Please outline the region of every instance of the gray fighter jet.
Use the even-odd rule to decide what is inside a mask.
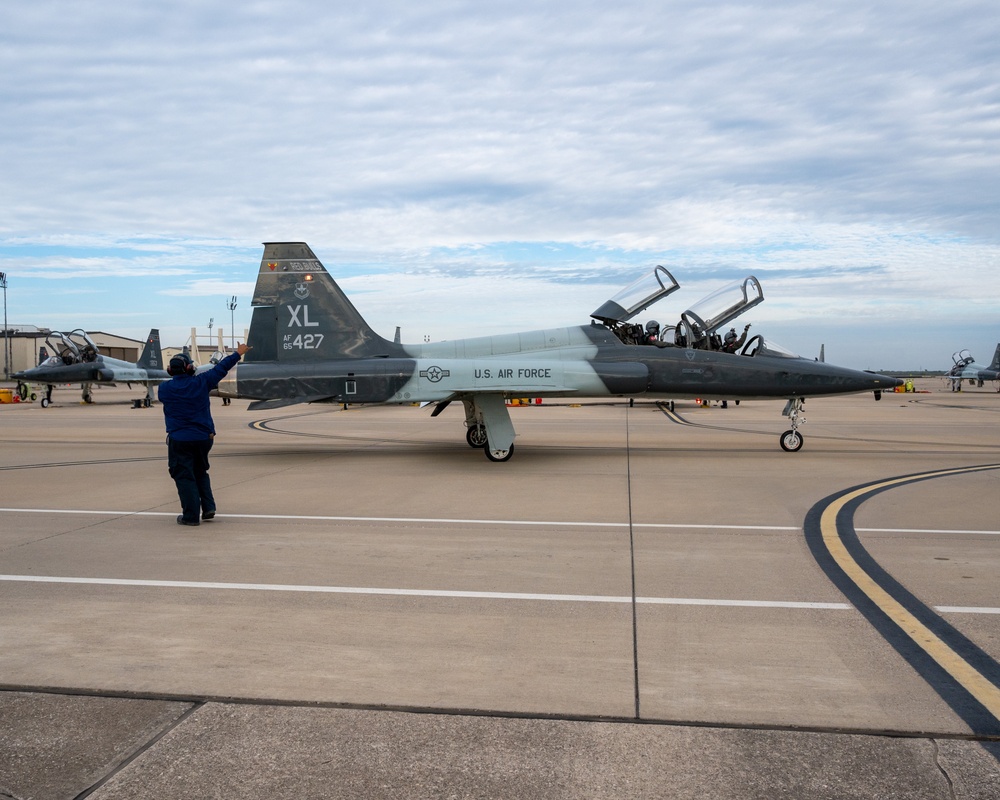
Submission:
[[[147,388],[146,398],[134,404],[149,407],[154,400],[154,385],[170,379],[163,366],[158,329],[151,329],[139,360],[135,363],[113,358],[100,354],[97,346],[85,332],[79,329],[68,333],[53,332],[46,338],[47,352],[53,353],[36,367],[11,375],[18,383],[18,390],[23,400],[30,395],[29,383],[45,384],[47,388],[40,405],[46,409],[51,403],[53,389],[56,384],[81,384],[83,402],[93,403],[92,384],[139,383]]]
[[[758,280],[752,277],[714,293],[682,315],[676,325],[661,328],[651,321],[645,328],[629,320],[680,287],[671,274],[660,265],[594,311],[589,325],[421,344],[403,344],[383,338],[373,331],[305,243],[265,243],[252,304],[254,308],[247,343],[253,348],[219,386],[219,395],[256,400],[249,409],[271,409],[298,403],[377,404],[434,404],[434,417],[454,400],[464,403],[467,444],[484,450],[490,461],[507,461],[513,453],[515,434],[505,402],[511,398],[645,397],[666,399],[784,399],[792,427],[779,437],[785,451],[801,449],[800,414],[805,398],[870,391],[877,397],[901,381],[887,376],[848,369],[796,356],[758,335],[745,342],[724,341],[718,331],[764,299]]]
[[[1000,381],[1000,343],[998,343],[991,364],[987,367],[976,363],[969,350],[965,349],[953,354],[953,365],[947,375],[953,392],[961,391],[962,381],[967,379],[972,384],[983,387],[985,381]],[[1000,385],[996,390],[1000,393]]]

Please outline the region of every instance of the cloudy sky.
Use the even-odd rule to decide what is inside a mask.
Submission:
[[[683,287],[654,312],[665,323],[715,288],[753,273],[767,299],[748,316],[755,329],[797,352],[858,368],[945,368],[961,347],[988,361],[1000,336],[1000,8],[994,1],[797,3],[563,2],[364,2],[165,0],[153,4],[119,0],[6,3],[0,13],[0,270],[8,273],[7,313],[11,324],[110,331],[139,338],[159,326],[168,345],[185,344],[192,326],[244,330],[263,241],[306,240],[377,331],[413,342],[583,323],[609,295],[658,263],[668,267]]]

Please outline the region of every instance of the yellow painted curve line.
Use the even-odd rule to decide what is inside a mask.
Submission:
[[[988,710],[1000,722],[1000,689],[984,676],[917,619],[865,572],[851,555],[838,534],[836,522],[838,514],[847,504],[860,497],[890,486],[912,482],[917,479],[950,475],[998,468],[994,466],[952,469],[893,479],[858,489],[834,501],[823,512],[820,523],[822,537],[831,555],[850,580],[906,634]]]

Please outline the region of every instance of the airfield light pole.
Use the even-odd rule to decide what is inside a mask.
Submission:
[[[231,349],[235,350],[235,341],[234,318],[234,312],[237,305],[237,297],[233,295],[231,299],[228,303],[227,306],[231,313]]]
[[[11,355],[9,337],[9,329],[7,319],[7,278],[6,273],[0,271],[0,286],[3,290],[4,318],[4,338],[5,342],[4,349],[4,357],[5,361],[4,370],[4,379],[8,379],[10,372],[10,365]]]

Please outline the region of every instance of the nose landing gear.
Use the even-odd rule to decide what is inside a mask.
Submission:
[[[805,417],[800,415],[805,401],[801,398],[790,398],[787,403],[782,413],[789,418],[792,428],[781,434],[779,441],[781,448],[787,452],[796,452],[802,448],[805,439],[798,431],[798,427],[806,422]]]

